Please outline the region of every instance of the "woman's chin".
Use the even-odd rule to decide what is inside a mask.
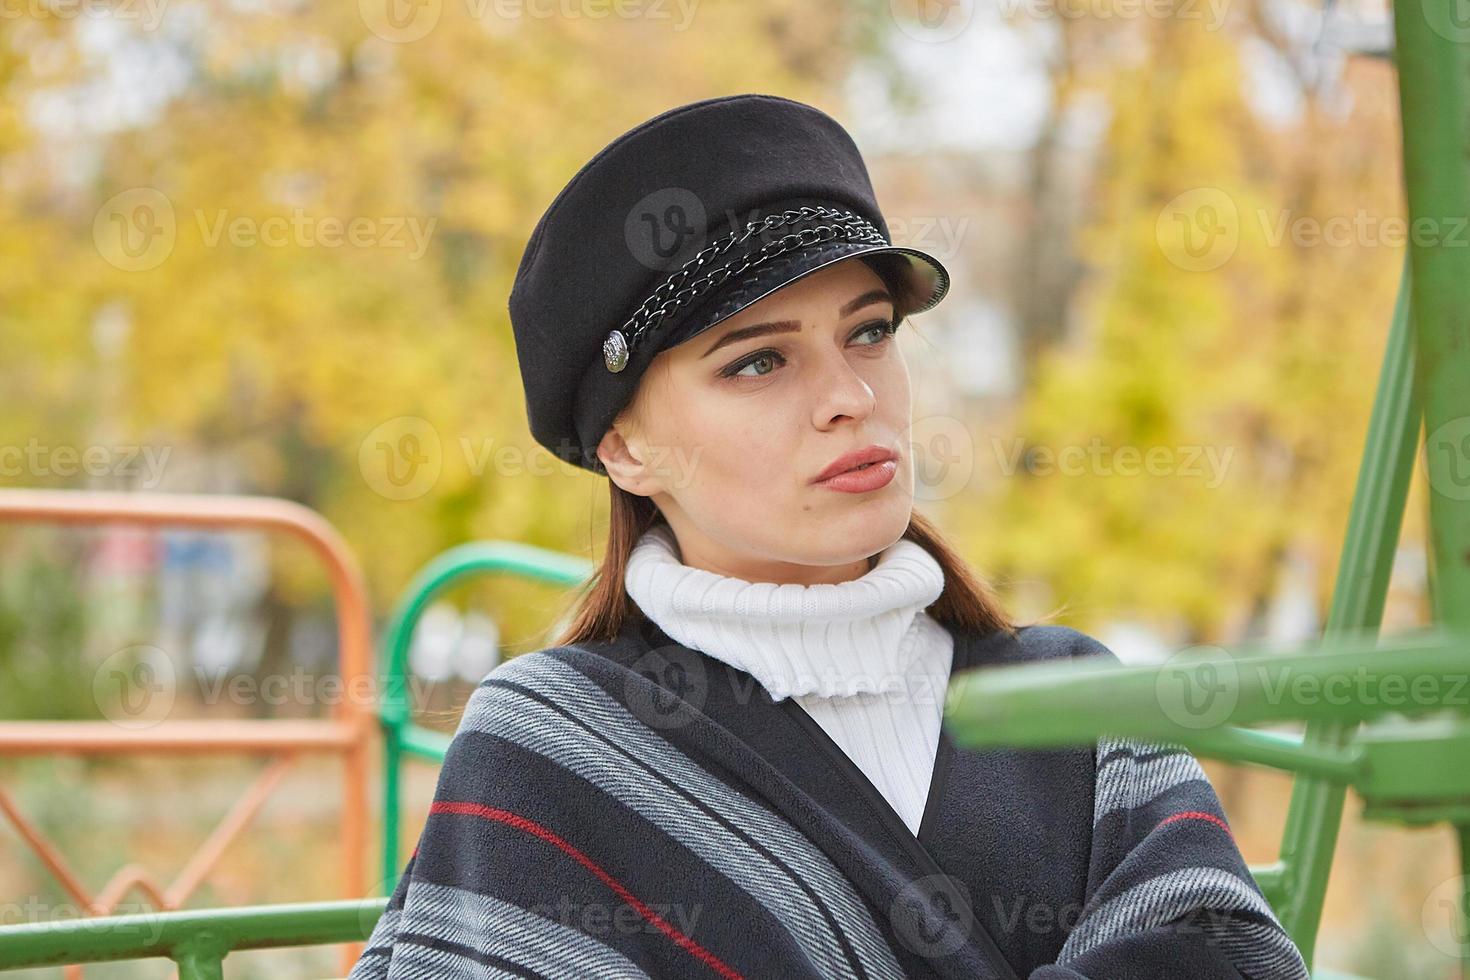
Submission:
[[[875,552],[900,537],[908,527],[913,511],[913,500],[911,496],[899,492],[862,495],[854,500],[831,502],[827,508],[814,510],[808,517],[824,527],[823,536],[837,538],[850,545],[843,550],[859,550],[871,543],[876,543]]]

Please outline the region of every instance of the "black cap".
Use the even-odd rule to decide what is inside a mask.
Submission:
[[[830,115],[803,103],[773,95],[747,94],[703,100],[665,111],[617,138],[584,165],[553,201],[529,238],[508,301],[532,437],[560,458],[597,473],[605,473],[595,449],[619,411],[632,399],[642,374],[657,353],[693,337],[784,285],[840,260],[861,255],[888,283],[900,316],[932,309],[948,291],[949,275],[938,259],[918,249],[892,245],[863,161],[850,135]]]

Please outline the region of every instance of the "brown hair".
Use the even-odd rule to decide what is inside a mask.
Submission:
[[[573,619],[554,642],[557,646],[616,638],[631,621],[641,619],[644,615],[624,589],[624,578],[631,552],[644,532],[664,519],[653,499],[626,491],[609,479],[611,497],[607,547],[602,561],[586,587],[575,598]],[[943,570],[945,585],[939,597],[926,610],[933,618],[953,628],[984,633],[1000,630],[1013,634],[1020,625],[1010,620],[986,583],[976,576],[962,557],[949,546],[933,523],[915,510],[903,537],[920,545],[934,557]]]

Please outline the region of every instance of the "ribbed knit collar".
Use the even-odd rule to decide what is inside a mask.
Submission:
[[[672,529],[660,522],[644,533],[631,552],[624,585],[641,610],[674,640],[750,673],[776,700],[801,695],[832,697],[899,689],[918,654],[916,617],[943,593],[943,569],[928,551],[912,540],[900,539],[879,553],[877,564],[861,577],[843,583],[806,585],[751,582],[683,564]]]

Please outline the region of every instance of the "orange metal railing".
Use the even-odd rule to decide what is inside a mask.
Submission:
[[[94,915],[109,915],[134,888],[160,909],[180,909],[260,809],[296,759],[305,752],[339,755],[343,764],[340,886],[344,899],[364,896],[367,835],[367,765],[376,722],[372,700],[347,697],[334,704],[332,718],[317,720],[162,720],[147,728],[130,728],[107,722],[0,722],[0,756],[40,755],[197,754],[269,754],[271,761],[168,885],[160,885],[140,866],[129,864],[119,869],[103,886],[92,892],[35,824],[27,819],[13,798],[0,786],[0,812],[77,904]],[[339,668],[344,691],[374,683],[371,623],[362,574],[353,554],[329,522],[310,509],[285,500],[246,496],[0,489],[0,523],[97,525],[115,523],[224,530],[248,529],[284,532],[306,543],[327,568],[334,594],[339,642]],[[358,943],[343,947],[344,970],[357,957]]]

